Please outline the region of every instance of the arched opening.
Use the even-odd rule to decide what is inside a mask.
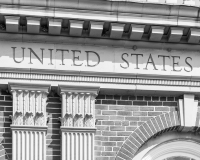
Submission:
[[[163,144],[163,143],[155,147],[148,152],[142,159],[143,160],[179,160],[177,159],[186,160],[199,160],[200,158],[200,152],[199,147],[200,149],[200,144],[197,143],[193,141],[181,140],[177,140],[173,141],[170,141]]]
[[[168,132],[160,135],[147,141],[139,150],[135,156],[132,160],[199,160],[200,158],[200,152],[199,147],[200,149],[200,143],[199,139],[200,135],[199,134],[191,133],[183,133],[175,131],[173,132]]]

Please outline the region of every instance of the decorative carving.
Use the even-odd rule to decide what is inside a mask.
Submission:
[[[13,118],[12,118],[14,126],[15,125],[23,125],[23,116],[21,111],[16,111]]]
[[[71,113],[66,113],[64,117],[62,119],[62,126],[73,126],[73,117]]]
[[[83,115],[81,113],[77,113],[74,117],[74,127],[83,127]]]
[[[94,127],[95,123],[94,125],[94,119],[92,114],[86,114],[84,120],[84,126],[87,127]]]
[[[46,119],[43,112],[36,112],[35,119],[35,126],[45,126],[46,124],[46,120],[45,122]]]
[[[12,93],[13,101],[13,125],[26,125],[35,126],[33,125],[40,126],[46,126],[46,120],[47,122],[46,115],[46,104],[47,96],[49,85],[41,85],[27,84],[9,83],[10,91]]]
[[[26,112],[25,116],[24,117],[24,124],[27,125],[34,125],[34,117],[32,112]]]
[[[95,98],[97,95],[99,89],[98,87],[74,86],[60,86],[59,91],[59,93],[62,97],[62,116],[61,118],[62,126],[64,126],[81,127],[95,127],[94,112]],[[72,115],[73,117],[73,122],[72,119]]]

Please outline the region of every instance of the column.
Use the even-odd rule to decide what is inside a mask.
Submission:
[[[94,112],[95,108],[95,99],[99,91],[99,87],[75,86],[60,85],[58,88],[58,92],[62,98],[62,117],[60,118],[61,122],[61,130],[62,144],[61,148],[62,152],[61,156],[62,156],[61,160],[94,160],[94,135],[96,130],[95,127],[95,116]]]
[[[50,89],[50,85],[26,84],[14,83],[9,83],[9,90],[12,94],[13,100],[13,109],[11,131],[12,129],[12,144],[13,148],[12,153],[12,160],[46,160],[46,136],[47,128],[46,105],[47,95]]]

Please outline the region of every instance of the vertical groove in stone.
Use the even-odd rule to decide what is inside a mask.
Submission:
[[[18,143],[17,141],[18,148],[17,146],[17,155],[16,156],[18,157],[17,160],[21,160],[20,157],[21,150],[20,149],[21,145],[19,144],[21,144],[20,131],[17,131],[17,139]]]
[[[80,151],[80,160],[83,160],[83,133],[79,133],[80,135],[80,147],[79,145]]]

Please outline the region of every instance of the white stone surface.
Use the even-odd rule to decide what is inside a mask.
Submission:
[[[181,126],[183,127],[183,131],[191,131],[191,130],[194,126],[195,128],[197,115],[198,105],[198,101],[196,100],[194,100],[194,95],[186,94],[185,93],[183,99],[180,99],[179,102],[179,111]]]
[[[36,127],[38,128],[27,126],[12,126],[11,124],[12,136],[12,160],[46,160],[46,135],[47,127]]]
[[[103,46],[72,45],[36,43],[14,42],[0,42],[1,51],[0,52],[0,68],[13,68],[40,69],[50,69],[56,71],[56,70],[80,72],[80,74],[84,74],[86,72],[96,72],[100,74],[110,73],[121,74],[128,74],[140,76],[144,75],[153,76],[157,75],[174,77],[183,76],[187,79],[194,78],[198,78],[200,69],[199,59],[200,57],[199,53],[195,51],[173,50],[169,52],[165,50],[153,49],[135,49],[137,50],[122,48],[115,48]],[[141,54],[138,57],[138,63],[137,60],[136,54]],[[41,58],[43,53],[43,59]],[[169,56],[164,58],[163,56]]]
[[[95,155],[94,148],[94,141],[95,129],[87,128],[88,129],[81,128],[83,129],[77,128],[71,128],[61,127],[62,146],[61,160],[94,160],[94,153]]]

